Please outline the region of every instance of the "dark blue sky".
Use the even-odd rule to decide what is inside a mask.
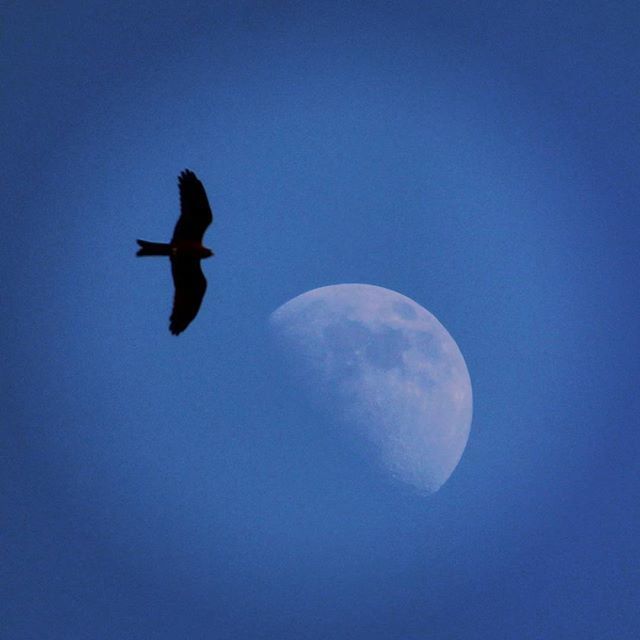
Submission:
[[[637,638],[640,631],[640,551],[638,262],[640,19],[637,3],[529,2],[334,3],[65,2],[9,4],[4,8],[0,43],[2,172],[2,351],[0,633],[1,638],[312,639]],[[468,447],[452,478],[432,497],[417,496],[376,471],[336,437],[337,425],[300,393],[269,342],[268,315],[306,289],[346,282],[377,284],[408,296],[437,316],[458,343],[469,368],[474,394],[474,415]],[[176,176],[186,166],[197,172],[206,185],[217,218],[206,239],[217,255],[204,265],[210,286],[200,315],[177,339],[166,330],[172,295],[168,264],[134,259],[136,237],[168,240],[178,211]]]

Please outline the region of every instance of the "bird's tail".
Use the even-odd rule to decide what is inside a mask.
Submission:
[[[171,253],[170,245],[165,243],[156,243],[138,239],[137,242],[141,248],[137,252],[136,256],[169,256]]]

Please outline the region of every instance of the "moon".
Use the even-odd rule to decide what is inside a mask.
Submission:
[[[271,314],[270,324],[277,343],[303,375],[306,382],[323,404],[338,411],[341,421],[373,456],[377,464],[397,479],[426,494],[434,493],[447,481],[460,460],[468,439],[472,416],[472,391],[470,377],[463,357],[455,341],[435,316],[406,296],[382,287],[364,284],[340,284],[313,289],[290,300]]]

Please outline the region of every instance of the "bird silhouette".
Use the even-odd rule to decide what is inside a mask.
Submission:
[[[181,212],[170,243],[149,242],[138,238],[137,242],[140,247],[136,255],[141,257],[148,256],[169,256],[175,290],[169,329],[173,335],[178,335],[186,329],[198,313],[207,287],[207,281],[201,269],[201,259],[213,256],[214,252],[203,246],[202,242],[205,231],[212,221],[213,217],[204,186],[192,171],[186,169],[180,173],[178,180]]]

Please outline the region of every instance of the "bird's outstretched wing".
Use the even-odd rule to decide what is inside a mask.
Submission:
[[[183,170],[178,179],[180,195],[181,214],[176,224],[171,242],[194,242],[201,243],[205,231],[213,219],[212,213],[204,187],[200,181],[191,170]]]
[[[207,282],[200,266],[200,259],[188,257],[171,257],[172,274],[175,288],[173,308],[170,320],[170,330],[173,335],[177,335],[184,331],[198,313],[206,290]]]

